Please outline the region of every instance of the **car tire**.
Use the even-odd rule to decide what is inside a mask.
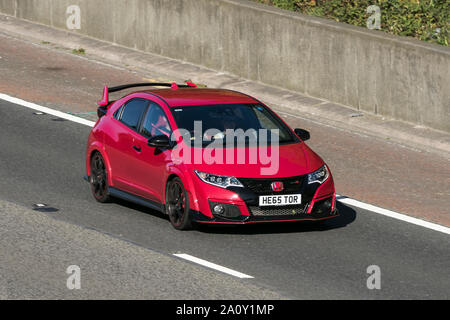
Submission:
[[[99,152],[95,152],[91,157],[90,166],[90,172],[89,181],[91,189],[92,194],[97,201],[101,203],[106,203],[111,201],[111,197],[108,191],[108,177],[105,162],[102,156]]]
[[[190,215],[190,211],[189,200],[188,194],[182,183],[181,179],[177,177],[168,182],[166,186],[165,201],[165,209],[166,213],[169,217],[171,223],[174,228],[178,230],[187,230],[192,229],[192,220]]]

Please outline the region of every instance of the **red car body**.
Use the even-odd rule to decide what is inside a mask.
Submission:
[[[174,84],[169,88],[133,92],[113,102],[108,101],[108,88],[105,87],[104,95],[99,107],[99,118],[89,136],[86,155],[86,171],[88,180],[95,183],[92,171],[93,155],[98,154],[103,158],[106,184],[105,189],[108,195],[124,198],[153,208],[165,212],[168,182],[177,177],[186,191],[189,219],[198,223],[242,224],[250,223],[328,219],[338,216],[335,204],[335,190],[332,176],[323,160],[300,139],[292,143],[279,145],[279,168],[275,175],[261,176],[261,164],[194,164],[174,161],[172,153],[174,148],[158,148],[148,144],[149,136],[144,135],[138,130],[133,130],[118,119],[116,115],[121,107],[133,99],[142,99],[158,106],[162,109],[172,130],[178,129],[178,125],[173,115],[174,109],[187,106],[215,106],[239,104],[255,104],[264,105],[259,101],[244,94],[228,90],[195,88],[191,83],[189,88]],[[259,207],[258,197],[265,195],[289,194],[298,193],[302,195],[302,206]],[[202,181],[195,171],[236,178],[242,183],[243,187],[219,187]],[[328,169],[328,178],[322,183],[309,183],[308,175],[324,166]],[[215,213],[212,206],[218,203],[228,205],[233,214],[226,216]],[[294,134],[295,134],[274,111],[268,110]],[[188,152],[194,152],[194,148],[187,147]],[[246,153],[251,152],[251,147],[246,147]],[[178,144],[185,143],[179,139]]]

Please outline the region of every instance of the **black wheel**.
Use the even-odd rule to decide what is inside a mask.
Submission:
[[[169,216],[170,221],[173,227],[179,230],[188,230],[192,228],[192,224],[191,219],[189,212],[189,200],[187,192],[179,178],[175,178],[168,182],[166,189],[166,212]]]
[[[111,199],[108,193],[108,178],[105,163],[103,158],[100,153],[96,152],[91,159],[91,170],[89,180],[91,188],[91,192],[96,200],[102,203],[108,202]]]

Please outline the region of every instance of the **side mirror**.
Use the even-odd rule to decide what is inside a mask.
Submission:
[[[169,138],[165,135],[160,135],[152,137],[148,140],[148,146],[158,148],[170,148],[171,146],[171,144]]]
[[[309,131],[302,129],[297,128],[295,129],[294,130],[295,134],[302,140],[305,141],[310,139],[310,135]]]

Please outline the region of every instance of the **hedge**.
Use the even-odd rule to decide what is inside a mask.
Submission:
[[[369,6],[374,5],[379,6],[381,13],[381,30],[393,34],[403,36],[413,37],[417,39],[447,46],[450,44],[448,38],[450,19],[450,0],[338,0],[253,0],[281,8],[315,16],[322,17],[358,26],[366,27],[368,18],[373,14],[366,11]]]

